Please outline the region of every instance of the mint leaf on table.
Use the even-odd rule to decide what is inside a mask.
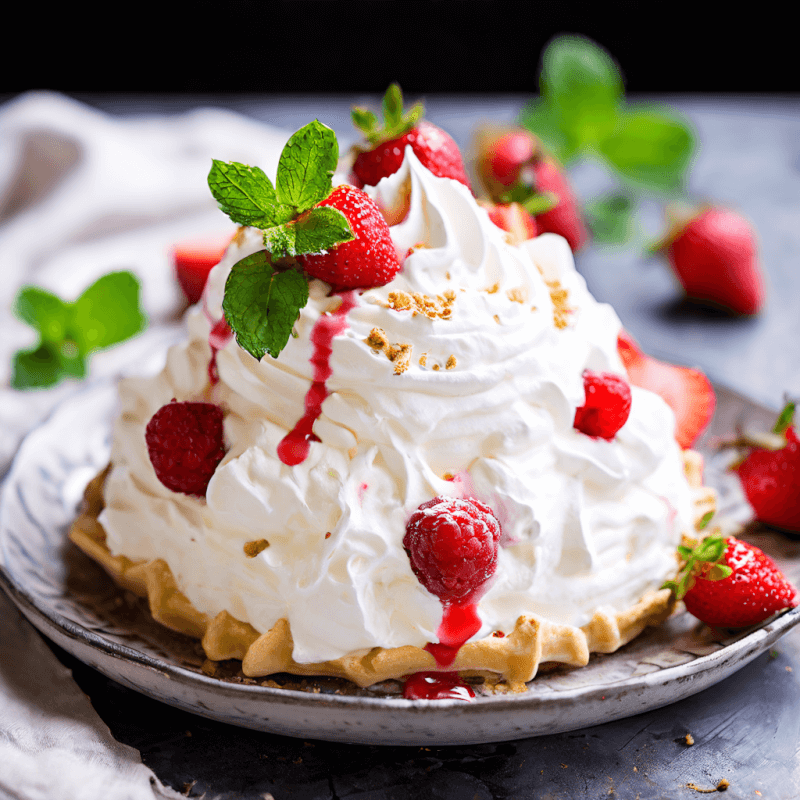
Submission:
[[[339,153],[338,144],[334,131],[315,120],[291,136],[281,154],[277,171],[277,195],[280,202],[294,208],[296,213],[308,210],[330,194],[332,187],[331,179],[338,162]]]
[[[596,199],[588,203],[584,209],[587,222],[596,241],[606,244],[621,244],[629,240],[633,234],[633,213],[636,208],[636,203],[630,195],[615,192]]]
[[[630,107],[619,117],[616,129],[597,144],[599,151],[610,165],[625,179],[656,191],[672,193],[683,189],[686,171],[690,165],[696,146],[694,134],[688,124],[676,115],[660,107]]]
[[[294,270],[278,271],[271,262],[269,254],[265,251],[259,251],[238,262],[233,266],[226,282],[223,304],[224,315],[235,336],[238,345],[259,360],[267,353],[276,358],[287,343],[300,310],[308,302],[308,283],[302,275]]]
[[[39,345],[30,350],[17,352],[14,357],[11,384],[16,389],[43,388],[52,386],[66,378],[83,378],[87,371],[87,358],[93,351],[108,347],[135,335],[146,326],[146,318],[139,306],[139,282],[131,272],[115,272],[102,277],[84,291],[74,303],[65,302],[55,295],[37,287],[24,287],[17,296],[13,310],[17,317],[33,327],[40,335]]]
[[[225,162],[214,160],[208,178],[208,186],[223,212],[235,223],[261,228],[271,227],[289,221],[294,214],[293,209],[278,202],[277,194],[270,180],[261,169],[236,162]]]
[[[346,217],[339,210],[326,206],[311,209],[295,221],[282,226],[266,230],[263,234],[263,239],[266,249],[275,257],[293,257],[299,254],[323,253],[337,245],[355,238]]]

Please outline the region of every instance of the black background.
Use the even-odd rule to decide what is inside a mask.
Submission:
[[[89,13],[72,4],[55,7],[14,32],[18,48],[5,47],[0,92],[6,95],[32,89],[51,89],[68,92],[215,93],[382,92],[391,81],[398,80],[407,94],[452,93],[536,92],[541,50],[554,35],[567,32],[585,35],[605,47],[621,65],[630,93],[795,93],[798,89],[796,27],[753,6],[738,12],[723,4],[505,2],[501,0],[422,0],[418,2],[307,0],[280,2],[249,0],[174,2],[109,4]]]

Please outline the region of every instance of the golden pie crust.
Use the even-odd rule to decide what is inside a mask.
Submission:
[[[93,479],[85,491],[83,508],[68,533],[73,542],[107,571],[118,585],[148,600],[151,616],[165,627],[201,640],[207,658],[213,661],[241,659],[244,676],[256,678],[281,672],[307,676],[331,676],[345,678],[362,687],[438,668],[433,655],[417,646],[363,649],[334,660],[315,663],[298,663],[292,659],[293,643],[289,622],[282,618],[265,634],[223,611],[213,618],[196,610],[178,588],[171,570],[163,559],[135,562],[123,556],[113,556],[106,545],[106,533],[97,519],[103,508],[103,488],[108,468]],[[578,667],[588,664],[590,653],[612,653],[638,635],[645,627],[663,622],[674,609],[674,597],[668,589],[649,591],[634,606],[621,613],[596,612],[592,619],[580,628],[521,614],[513,630],[505,636],[492,636],[462,645],[450,669],[465,675],[481,675],[505,681],[512,690],[524,691],[524,684],[534,678],[542,664],[555,663]],[[694,451],[684,451],[686,477],[693,490],[697,522],[716,506],[715,491],[702,485],[702,457]]]

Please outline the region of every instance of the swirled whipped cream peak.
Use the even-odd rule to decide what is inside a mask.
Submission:
[[[623,612],[675,571],[675,546],[694,521],[672,412],[657,394],[632,386],[629,417],[612,438],[588,435],[573,427],[577,409],[586,404],[585,371],[627,375],[615,347],[621,323],[611,308],[590,296],[564,239],[548,233],[513,247],[462,183],[430,174],[408,147],[400,170],[366,190],[391,221],[390,235],[402,267],[385,286],[334,292],[322,280],[311,280],[308,299],[280,356],[256,358],[221,332],[225,286],[234,264],[264,248],[260,230],[243,228],[212,273],[202,303],[187,312],[188,340],[170,350],[164,370],[156,378],[124,380],[101,521],[111,552],[136,560],[165,559],[179,588],[197,610],[213,617],[223,611],[265,633],[281,619],[289,620],[296,662],[319,662],[370,648],[437,643],[443,603],[417,579],[402,543],[408,522],[421,505],[436,497],[473,498],[489,507],[502,528],[494,571],[477,603],[480,626],[474,638],[512,629],[521,613],[580,627],[599,610]],[[204,497],[175,492],[159,481],[149,457],[145,431],[151,419],[170,401],[212,403],[222,409],[225,453],[209,480]],[[285,457],[302,419],[308,427],[299,456]]]

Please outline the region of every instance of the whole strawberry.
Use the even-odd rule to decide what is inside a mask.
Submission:
[[[666,254],[687,296],[728,310],[736,314],[749,315],[758,313],[764,304],[764,281],[758,257],[754,232],[747,220],[733,211],[713,207],[702,210],[670,234],[661,248]]]
[[[225,453],[223,437],[223,416],[221,408],[215,404],[200,402],[179,402],[174,401],[160,408],[147,424],[145,436],[149,457],[159,481],[170,490],[190,495],[204,496],[209,482]]]
[[[577,251],[587,243],[589,235],[581,214],[578,202],[564,174],[553,160],[547,156],[537,138],[523,129],[517,128],[501,132],[491,131],[479,132],[477,143],[477,168],[482,184],[496,203],[520,202],[534,216],[539,233],[555,233],[564,237],[573,251]]]
[[[341,243],[326,253],[297,255],[297,259],[308,274],[332,284],[337,288],[366,288],[383,285],[391,281],[400,270],[400,265],[388,226],[375,202],[361,190],[348,185],[341,185],[315,207],[331,207],[341,212],[349,223],[354,239]]]
[[[672,409],[676,418],[675,438],[684,450],[692,446],[711,420],[716,404],[716,398],[712,385],[706,376],[698,370],[665,363],[646,355],[624,329],[619,335],[617,345],[619,354],[625,366],[631,384],[647,389],[661,396]]]
[[[737,628],[758,624],[779,611],[797,606],[798,601],[796,589],[788,582],[775,563],[758,548],[734,537],[724,538],[717,533],[704,539],[693,549],[681,547],[678,554],[686,561],[676,581],[665,584],[675,592],[678,599],[683,599],[688,611],[709,626]]]
[[[388,89],[383,100],[384,125],[379,125],[376,115],[366,109],[354,108],[352,114],[353,123],[366,136],[367,144],[359,149],[353,165],[353,182],[359,187],[376,185],[381,179],[395,173],[400,167],[404,158],[406,147],[410,146],[422,165],[435,175],[456,180],[470,188],[460,151],[454,140],[445,132],[431,123],[421,119],[425,109],[418,103],[407,113],[403,113],[403,102],[400,87],[393,83]]]
[[[500,524],[489,507],[473,498],[459,499],[447,497],[437,497],[420,506],[409,519],[403,541],[414,573],[423,586],[447,605],[470,602],[493,574],[496,568],[498,548],[501,531]]]
[[[585,404],[576,410],[573,426],[579,431],[591,437],[612,440],[628,419],[631,407],[631,394],[630,387],[624,379],[613,373],[603,373],[586,370],[583,374],[585,394]]]
[[[749,444],[746,457],[734,468],[738,474],[744,491],[757,519],[761,522],[779,528],[800,533],[800,440],[792,423],[795,407],[794,403],[789,403],[781,414],[773,430],[775,441],[768,446]]]

